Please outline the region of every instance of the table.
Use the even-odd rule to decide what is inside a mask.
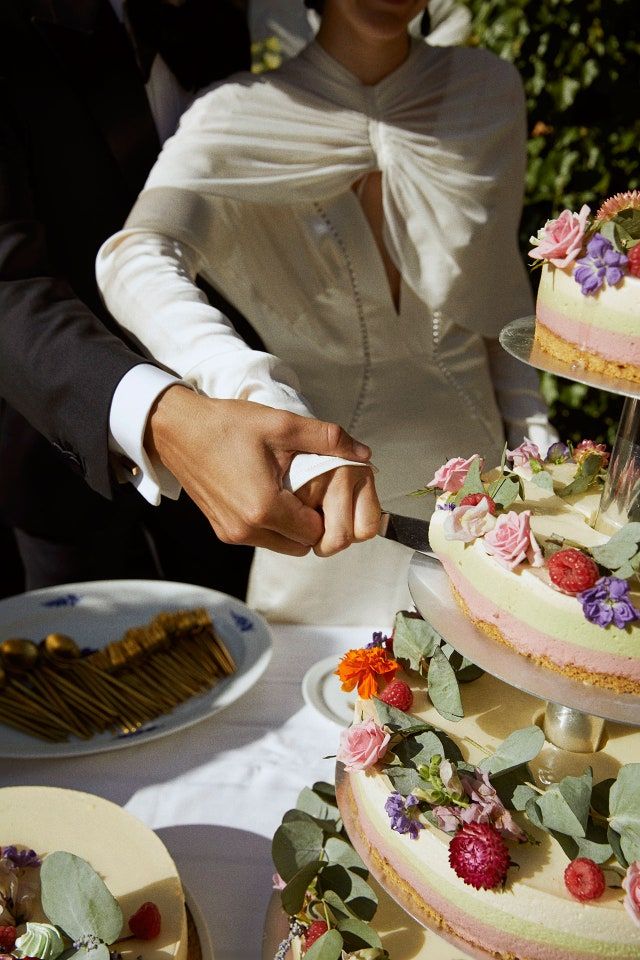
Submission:
[[[214,717],[175,735],[128,749],[81,758],[41,761],[0,761],[0,785],[45,785],[71,788],[96,793],[125,807],[157,831],[173,855],[185,884],[207,922],[217,960],[259,960],[263,923],[271,891],[273,869],[270,853],[271,839],[285,811],[294,805],[299,791],[319,779],[334,781],[334,760],[322,758],[336,751],[341,728],[304,704],[300,683],[309,666],[335,652],[336,659],[349,648],[363,646],[378,627],[321,627],[272,625],[274,644],[272,659],[263,677],[245,697]]]

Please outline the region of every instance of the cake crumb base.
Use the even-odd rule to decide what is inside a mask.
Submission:
[[[584,349],[580,349],[577,345],[559,337],[536,319],[534,340],[543,351],[570,366],[579,366],[583,369],[606,376],[640,383],[640,367],[629,363],[613,361]]]

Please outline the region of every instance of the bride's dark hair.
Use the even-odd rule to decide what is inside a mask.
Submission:
[[[324,0],[304,0],[305,6],[316,11],[317,13],[322,14],[324,5]]]
[[[429,34],[431,25],[428,9],[425,9],[422,15],[420,26],[420,30],[423,36],[427,36]],[[304,0],[304,3],[307,8],[315,10],[320,16],[323,12],[324,4],[324,0]]]

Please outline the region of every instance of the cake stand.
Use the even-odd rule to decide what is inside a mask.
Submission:
[[[594,753],[602,743],[605,720],[640,726],[640,697],[587,684],[540,666],[505,645],[497,648],[496,642],[474,626],[461,612],[451,595],[447,576],[437,560],[421,554],[415,554],[411,564],[409,587],[417,609],[457,651],[497,678],[548,701],[543,726],[547,739],[562,750],[581,753]],[[534,340],[535,317],[526,317],[514,321],[503,329],[500,339],[503,348],[516,358],[536,368],[626,397],[595,525],[598,530],[610,534],[629,520],[640,518],[640,384],[594,373],[578,363],[566,364],[541,351]]]

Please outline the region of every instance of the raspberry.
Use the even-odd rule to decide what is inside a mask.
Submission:
[[[566,868],[564,874],[565,885],[571,896],[582,902],[598,899],[603,894],[606,885],[603,871],[595,862],[587,858],[576,858]]]
[[[548,562],[548,569],[551,580],[556,587],[563,592],[570,595],[575,595],[592,587],[601,576],[595,561],[580,550],[575,548],[568,548],[559,551],[551,556]]]
[[[496,829],[488,823],[470,823],[463,826],[449,843],[449,862],[454,871],[466,883],[477,889],[492,889],[504,883],[510,862],[510,854],[505,842]]]
[[[470,494],[466,496],[461,500],[459,505],[470,505],[474,506],[481,502],[484,498],[487,502],[489,512],[492,516],[496,514],[496,504],[492,497],[485,493],[477,493],[473,494]]]
[[[130,918],[128,924],[131,931],[136,938],[144,940],[149,940],[153,939],[159,935],[161,928],[161,914],[156,904],[147,900]]]
[[[640,243],[638,243],[628,251],[628,270],[631,275],[640,278]]]
[[[312,944],[327,932],[328,926],[326,922],[321,920],[314,920],[307,929],[304,936],[305,944],[305,952],[310,948]]]
[[[406,712],[411,708],[413,701],[413,695],[411,690],[406,682],[399,680],[394,680],[386,686],[379,699],[389,705]]]
[[[11,925],[0,926],[0,952],[9,953],[14,949],[17,932],[16,927]]]

